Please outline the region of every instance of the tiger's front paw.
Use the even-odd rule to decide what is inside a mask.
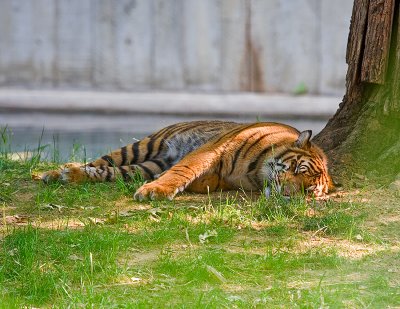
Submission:
[[[154,200],[166,199],[171,200],[173,199],[175,195],[179,192],[178,188],[171,187],[157,184],[156,182],[152,182],[143,185],[135,192],[134,197],[135,200],[142,201],[147,199]]]

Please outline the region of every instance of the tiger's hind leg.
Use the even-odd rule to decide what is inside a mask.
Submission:
[[[86,164],[72,163],[67,163],[58,170],[49,171],[41,175],[41,179],[46,183],[59,180],[63,182],[103,181],[113,181],[118,173],[124,177],[136,171],[140,171],[145,179],[154,179],[156,175],[161,173],[171,166],[161,158],[162,146],[159,142],[151,144],[149,137],[133,144],[130,144],[105,155],[98,159]]]
[[[104,166],[102,165],[97,167],[89,165],[65,169],[61,174],[61,180],[65,182],[71,182],[94,181],[98,182],[113,181],[118,177],[122,177],[126,181],[130,180],[134,177],[136,173],[140,173],[144,180],[152,180],[158,177],[158,175],[165,171],[167,164],[160,160],[150,160],[144,162],[130,165],[118,166]]]
[[[73,164],[67,164],[61,171],[51,171],[42,176],[43,181],[48,182],[48,180],[43,177],[52,177],[66,183],[79,183],[87,181],[96,182],[114,181],[119,177],[123,178],[126,182],[134,178],[136,173],[140,173],[144,180],[152,180],[156,178],[170,166],[162,160],[153,159],[145,162],[130,165],[118,166],[107,166],[103,165],[97,166]]]

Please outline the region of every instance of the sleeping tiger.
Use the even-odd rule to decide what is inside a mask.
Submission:
[[[134,195],[135,200],[154,199],[173,199],[177,193],[186,190],[191,192],[204,193],[220,190],[264,190],[268,197],[273,189],[287,196],[302,190],[311,192],[318,197],[325,195],[334,187],[327,168],[327,160],[322,150],[310,141],[311,130],[301,132],[287,125],[269,122],[245,124],[221,121],[195,121],[178,123],[167,127],[141,140],[123,147],[85,165],[67,164],[63,169],[46,172],[41,177],[45,183],[58,179],[64,182],[100,181],[114,181],[118,176],[128,181],[139,171],[144,179],[150,181],[141,186]]]

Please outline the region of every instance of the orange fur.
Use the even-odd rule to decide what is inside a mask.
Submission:
[[[157,178],[139,188],[135,194],[135,199],[153,199],[166,198],[171,199],[179,192],[184,190],[203,193],[210,191],[235,189],[256,190],[262,189],[265,183],[270,186],[283,187],[283,192],[291,194],[302,189],[312,188],[316,195],[326,194],[333,185],[327,169],[326,158],[322,150],[310,142],[311,131],[300,132],[287,125],[275,123],[240,124],[231,122],[211,121],[198,121],[196,122],[181,123],[167,127],[134,144],[123,147],[86,165],[68,167],[61,171],[59,178],[67,182],[96,181],[114,180],[119,174],[128,180],[136,170],[141,173],[145,179],[151,180]],[[57,177],[53,170],[42,176],[43,181],[50,181]]]

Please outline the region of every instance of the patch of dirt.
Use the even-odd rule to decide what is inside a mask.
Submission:
[[[118,264],[123,265],[125,265],[129,267],[134,267],[143,266],[147,264],[150,264],[154,262],[159,258],[160,254],[160,249],[149,250],[145,251],[136,250],[132,249],[127,256],[118,260]]]
[[[61,230],[66,228],[75,229],[80,229],[84,227],[85,225],[86,224],[79,219],[77,218],[54,218],[54,219],[47,221],[38,220],[31,222],[32,226],[40,228],[55,230]]]
[[[333,249],[336,251],[339,256],[349,259],[360,259],[366,256],[372,255],[385,250],[399,250],[399,247],[395,246],[390,246],[390,247],[383,245],[367,243],[358,242],[354,242],[347,240],[341,239],[337,239],[322,237],[315,237],[314,235],[310,235],[310,237],[306,240],[300,241],[295,249],[296,252],[306,252],[313,249],[317,249],[322,252],[328,252]]]
[[[27,225],[29,222],[30,217],[27,215],[18,214],[14,215],[3,215],[1,222],[0,220],[0,225],[5,225],[3,226],[12,225]]]
[[[287,287],[295,289],[305,290],[313,288],[321,284],[321,287],[333,286],[337,285],[361,283],[368,279],[369,275],[368,273],[364,273],[354,272],[343,275],[337,276],[337,274],[330,274],[326,273],[321,279],[321,272],[317,271],[308,271],[302,274],[303,276],[306,275],[309,277],[317,278],[317,280],[295,280],[288,282]]]
[[[400,222],[400,213],[398,214],[392,214],[380,216],[378,219],[378,223],[379,222],[382,224],[386,225],[390,223],[395,223]]]
[[[33,199],[34,201],[34,193],[30,192],[19,192],[18,195],[18,203],[28,203],[32,202]]]
[[[387,250],[394,252],[400,251],[400,244],[390,245],[374,244],[327,237],[318,237],[312,232],[305,232],[298,238],[284,247],[280,246],[274,249],[278,252],[284,251],[296,254],[306,253],[312,250],[324,253],[324,252],[328,253],[333,250],[341,257],[348,259],[356,260]],[[258,235],[246,234],[235,237],[234,241],[231,241],[228,246],[224,247],[228,252],[235,253],[243,253],[261,255],[265,255],[267,246],[270,250],[271,249],[264,237]],[[244,241],[248,246],[243,245]]]
[[[160,251],[158,250],[152,250],[154,251],[149,251],[134,253],[130,256],[130,265],[142,265],[146,264],[151,263],[157,260],[160,254]]]
[[[133,202],[133,198],[123,197],[122,197],[115,202],[115,209],[119,209],[121,211],[141,211],[149,209],[153,207],[149,204],[151,203],[143,203]]]

